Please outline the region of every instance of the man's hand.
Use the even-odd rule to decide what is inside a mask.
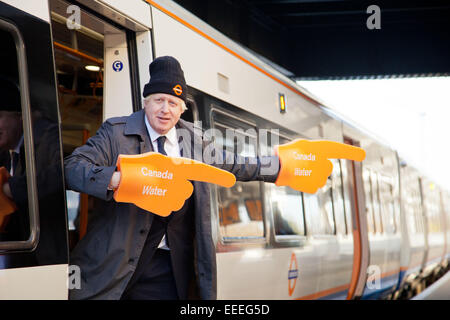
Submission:
[[[114,190],[118,188],[120,181],[121,175],[119,171],[115,171],[112,176],[109,184],[108,187],[109,190]]]
[[[152,212],[161,216],[168,216],[171,212],[181,209],[186,199],[190,197],[193,191],[193,184],[187,180],[193,180],[217,184],[226,187],[230,187],[234,185],[236,180],[235,176],[228,172],[197,161],[185,158],[174,158],[153,152],[149,152],[141,155],[119,155],[117,166],[120,173],[120,183],[114,194],[114,199],[118,202],[130,202],[145,210]]]
[[[287,185],[296,190],[313,194],[320,188],[324,186],[333,168],[331,161],[327,158],[341,158],[358,161],[364,160],[365,156],[365,151],[361,148],[332,141],[311,141],[299,139],[283,145],[277,146],[276,152],[280,159],[281,168],[277,179],[275,183],[278,187]]]
[[[7,182],[10,176],[9,172],[7,171],[5,167],[0,167],[0,230],[2,230],[4,226],[7,216],[13,213],[17,208],[15,204],[11,199],[12,197],[8,182]]]

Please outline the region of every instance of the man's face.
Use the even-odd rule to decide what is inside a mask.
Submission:
[[[149,96],[145,101],[144,106],[146,115],[149,122],[153,129],[157,132],[162,135],[166,134],[179,120],[182,113],[183,113],[182,104],[182,100],[174,96],[168,94],[158,93]]]
[[[4,111],[0,111],[0,150],[9,150],[15,148],[19,140],[22,135],[22,122],[20,114],[13,112]]]

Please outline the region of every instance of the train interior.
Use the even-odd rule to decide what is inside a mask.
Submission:
[[[70,155],[76,147],[83,145],[89,137],[95,134],[103,121],[104,111],[104,71],[105,37],[122,33],[123,31],[83,10],[81,10],[80,26],[69,28],[70,22],[67,17],[67,9],[70,4],[62,0],[51,0],[50,5],[55,61],[62,134],[62,141],[64,157]],[[73,248],[78,240],[82,238],[87,229],[88,217],[93,205],[93,199],[87,195],[68,190],[66,194],[67,198],[69,238],[69,248]]]

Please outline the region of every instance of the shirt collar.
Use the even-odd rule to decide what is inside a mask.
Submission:
[[[149,123],[146,115],[144,115],[145,120],[145,124],[151,140],[153,142],[157,140],[162,135],[156,132]],[[176,145],[177,141],[177,135],[175,126],[169,130],[167,134],[165,134],[165,135],[167,139],[172,145]]]

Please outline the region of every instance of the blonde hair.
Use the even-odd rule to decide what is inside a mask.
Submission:
[[[185,101],[179,98],[177,98],[181,100],[181,104],[182,110],[183,112],[187,110],[187,107]],[[143,101],[144,99],[144,103],[150,100],[150,97],[155,94],[157,94],[155,93],[153,94],[151,94],[145,97],[144,97]]]

